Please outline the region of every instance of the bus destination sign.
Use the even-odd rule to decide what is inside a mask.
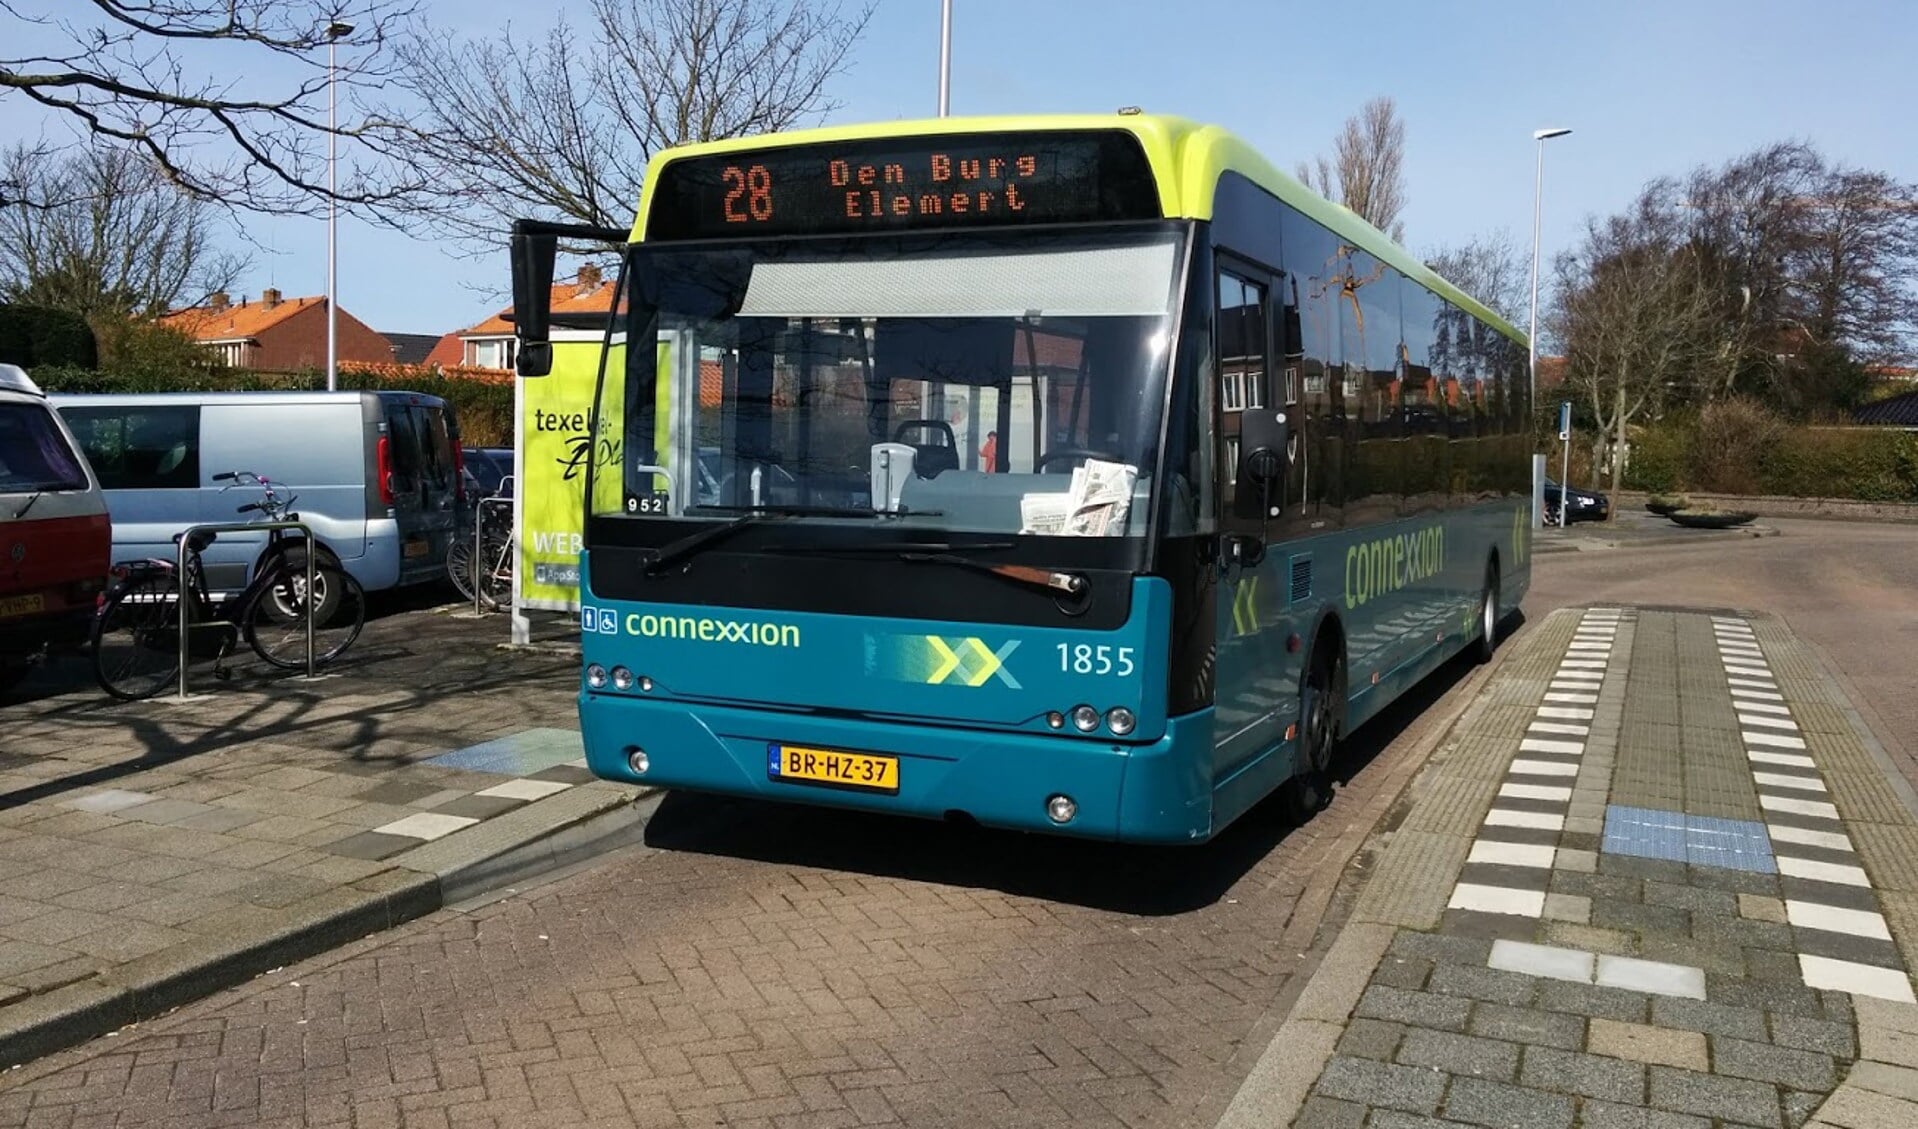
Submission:
[[[1121,130],[1074,133],[973,134],[867,140],[741,152],[675,161],[663,168],[654,184],[646,232],[647,239],[694,239],[1140,219],[1160,216],[1157,188],[1138,140]]]

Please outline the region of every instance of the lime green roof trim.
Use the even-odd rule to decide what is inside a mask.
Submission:
[[[651,201],[651,187],[663,165],[679,159],[796,145],[935,134],[1121,129],[1139,138],[1159,188],[1162,211],[1170,218],[1211,219],[1215,189],[1222,172],[1235,171],[1332,231],[1337,236],[1395,268],[1524,346],[1525,335],[1471,296],[1449,283],[1351,210],[1327,200],[1277,168],[1244,141],[1220,127],[1166,115],[1124,114],[1057,114],[935,118],[826,127],[687,145],[659,152],[651,159],[630,239],[640,242]]]

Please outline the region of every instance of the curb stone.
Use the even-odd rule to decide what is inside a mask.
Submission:
[[[207,938],[129,962],[100,977],[17,1001],[0,1014],[0,1069],[34,1060],[156,1016],[280,966],[315,955],[512,883],[524,881],[640,839],[658,801],[659,789],[630,789],[598,782],[568,790],[392,858],[393,867],[285,907],[271,926],[246,936]]]

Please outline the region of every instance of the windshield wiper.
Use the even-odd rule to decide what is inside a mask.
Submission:
[[[923,516],[943,516],[943,511],[914,510],[905,508],[883,511],[868,507],[832,507],[828,506],[769,504],[697,504],[687,507],[688,512],[697,511],[763,513],[787,516],[843,516],[869,518],[898,515]]]
[[[645,567],[644,572],[647,577],[657,576],[673,565],[685,560],[748,525],[765,520],[769,516],[782,516],[756,509],[718,525],[699,530],[668,543],[660,548],[657,555]]]
[[[1015,547],[1015,542],[979,542],[960,545],[940,542],[873,542],[845,545],[786,544],[766,546],[763,551],[798,555],[869,554],[889,554],[904,562],[942,564],[988,574],[1023,586],[1037,588],[1059,595],[1077,598],[1088,590],[1084,575],[1019,565],[993,565],[970,559],[962,553],[1008,550]]]

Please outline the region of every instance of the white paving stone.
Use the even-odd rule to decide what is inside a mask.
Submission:
[[[1545,721],[1534,721],[1528,724],[1528,733],[1552,734],[1576,736],[1589,736],[1590,730],[1589,726]]]
[[[1520,751],[1574,755],[1581,755],[1584,751],[1584,742],[1525,737],[1520,740]]]
[[[1791,899],[1785,902],[1788,922],[1797,927],[1871,938],[1889,942],[1892,938],[1885,919],[1877,912],[1857,910]]]
[[[1765,732],[1741,731],[1741,737],[1748,746],[1762,746],[1802,750],[1807,747],[1803,739],[1799,737]]]
[[[1725,669],[1728,674],[1754,678],[1763,677],[1769,675],[1769,671],[1763,667],[1725,663]]]
[[[1533,844],[1510,843],[1482,839],[1474,841],[1467,862],[1535,868],[1550,869],[1555,859],[1555,847]]]
[[[1844,833],[1811,830],[1793,826],[1772,824],[1767,826],[1768,837],[1775,842],[1783,842],[1851,852],[1853,845]]]
[[[1783,718],[1763,715],[1749,714],[1740,709],[1738,713],[1738,718],[1741,724],[1761,728],[1796,731],[1799,727],[1789,718]]]
[[[1917,1003],[1910,980],[1902,971],[1809,955],[1799,954],[1801,973],[1805,984],[1812,988],[1842,991],[1905,1003]]]
[[[1591,983],[1593,979],[1594,954],[1587,951],[1501,939],[1494,941],[1488,962],[1490,968],[1545,978]]]
[[[157,797],[147,793],[120,789],[105,789],[62,802],[62,806],[97,814],[108,814],[151,801]]]
[[[1748,760],[1755,763],[1807,768],[1816,768],[1812,758],[1801,754],[1785,753],[1762,750],[1747,750]]]
[[[1753,699],[1781,703],[1785,700],[1782,695],[1771,690],[1755,688],[1746,688],[1734,686],[1730,691],[1734,699]]]
[[[1780,873],[1793,877],[1858,887],[1869,888],[1871,884],[1867,873],[1860,867],[1815,860],[1801,859],[1780,853],[1776,855],[1776,862]]]
[[[1571,671],[1559,671],[1553,675],[1551,681],[1556,682],[1564,682],[1587,683],[1595,685],[1603,682],[1605,676],[1602,670],[1573,670]]]
[[[1761,807],[1767,810],[1824,818],[1836,821],[1840,818],[1836,807],[1828,802],[1759,793],[1757,797]]]
[[[1791,712],[1789,707],[1769,703],[1750,701],[1739,701],[1735,703],[1735,708],[1742,713],[1758,713],[1782,716],[1790,716]]]
[[[1595,704],[1598,700],[1597,695],[1554,691],[1544,694],[1543,700],[1549,702]]]
[[[1469,883],[1461,883],[1456,886],[1447,908],[1538,918],[1542,915],[1545,895],[1542,891],[1520,890]]]
[[[1565,802],[1570,800],[1572,788],[1568,786],[1545,785],[1508,781],[1501,784],[1497,794],[1502,797]]]
[[[572,785],[560,782],[525,779],[516,779],[480,791],[476,795],[530,801],[537,800],[569,789]]]
[[[411,837],[429,841],[437,839],[468,826],[478,823],[478,819],[431,812],[419,812],[402,819],[374,829],[378,833]]]
[[[1753,778],[1760,786],[1805,792],[1824,793],[1829,791],[1820,779],[1761,771],[1753,771]]]
[[[1556,814],[1493,808],[1484,819],[1485,826],[1497,826],[1562,831],[1566,817]]]
[[[1594,670],[1603,671],[1608,665],[1606,660],[1567,658],[1560,663],[1560,673],[1578,670]]]
[[[1539,717],[1572,720],[1591,720],[1594,716],[1594,711],[1590,709],[1571,707],[1542,706],[1538,708],[1536,712]]]
[[[1576,777],[1581,769],[1578,765],[1559,762],[1541,761],[1529,759],[1513,760],[1509,770],[1513,774],[1520,775],[1566,777]]]
[[[1598,953],[1595,981],[1597,985],[1700,1000],[1705,999],[1705,975],[1702,968]]]

